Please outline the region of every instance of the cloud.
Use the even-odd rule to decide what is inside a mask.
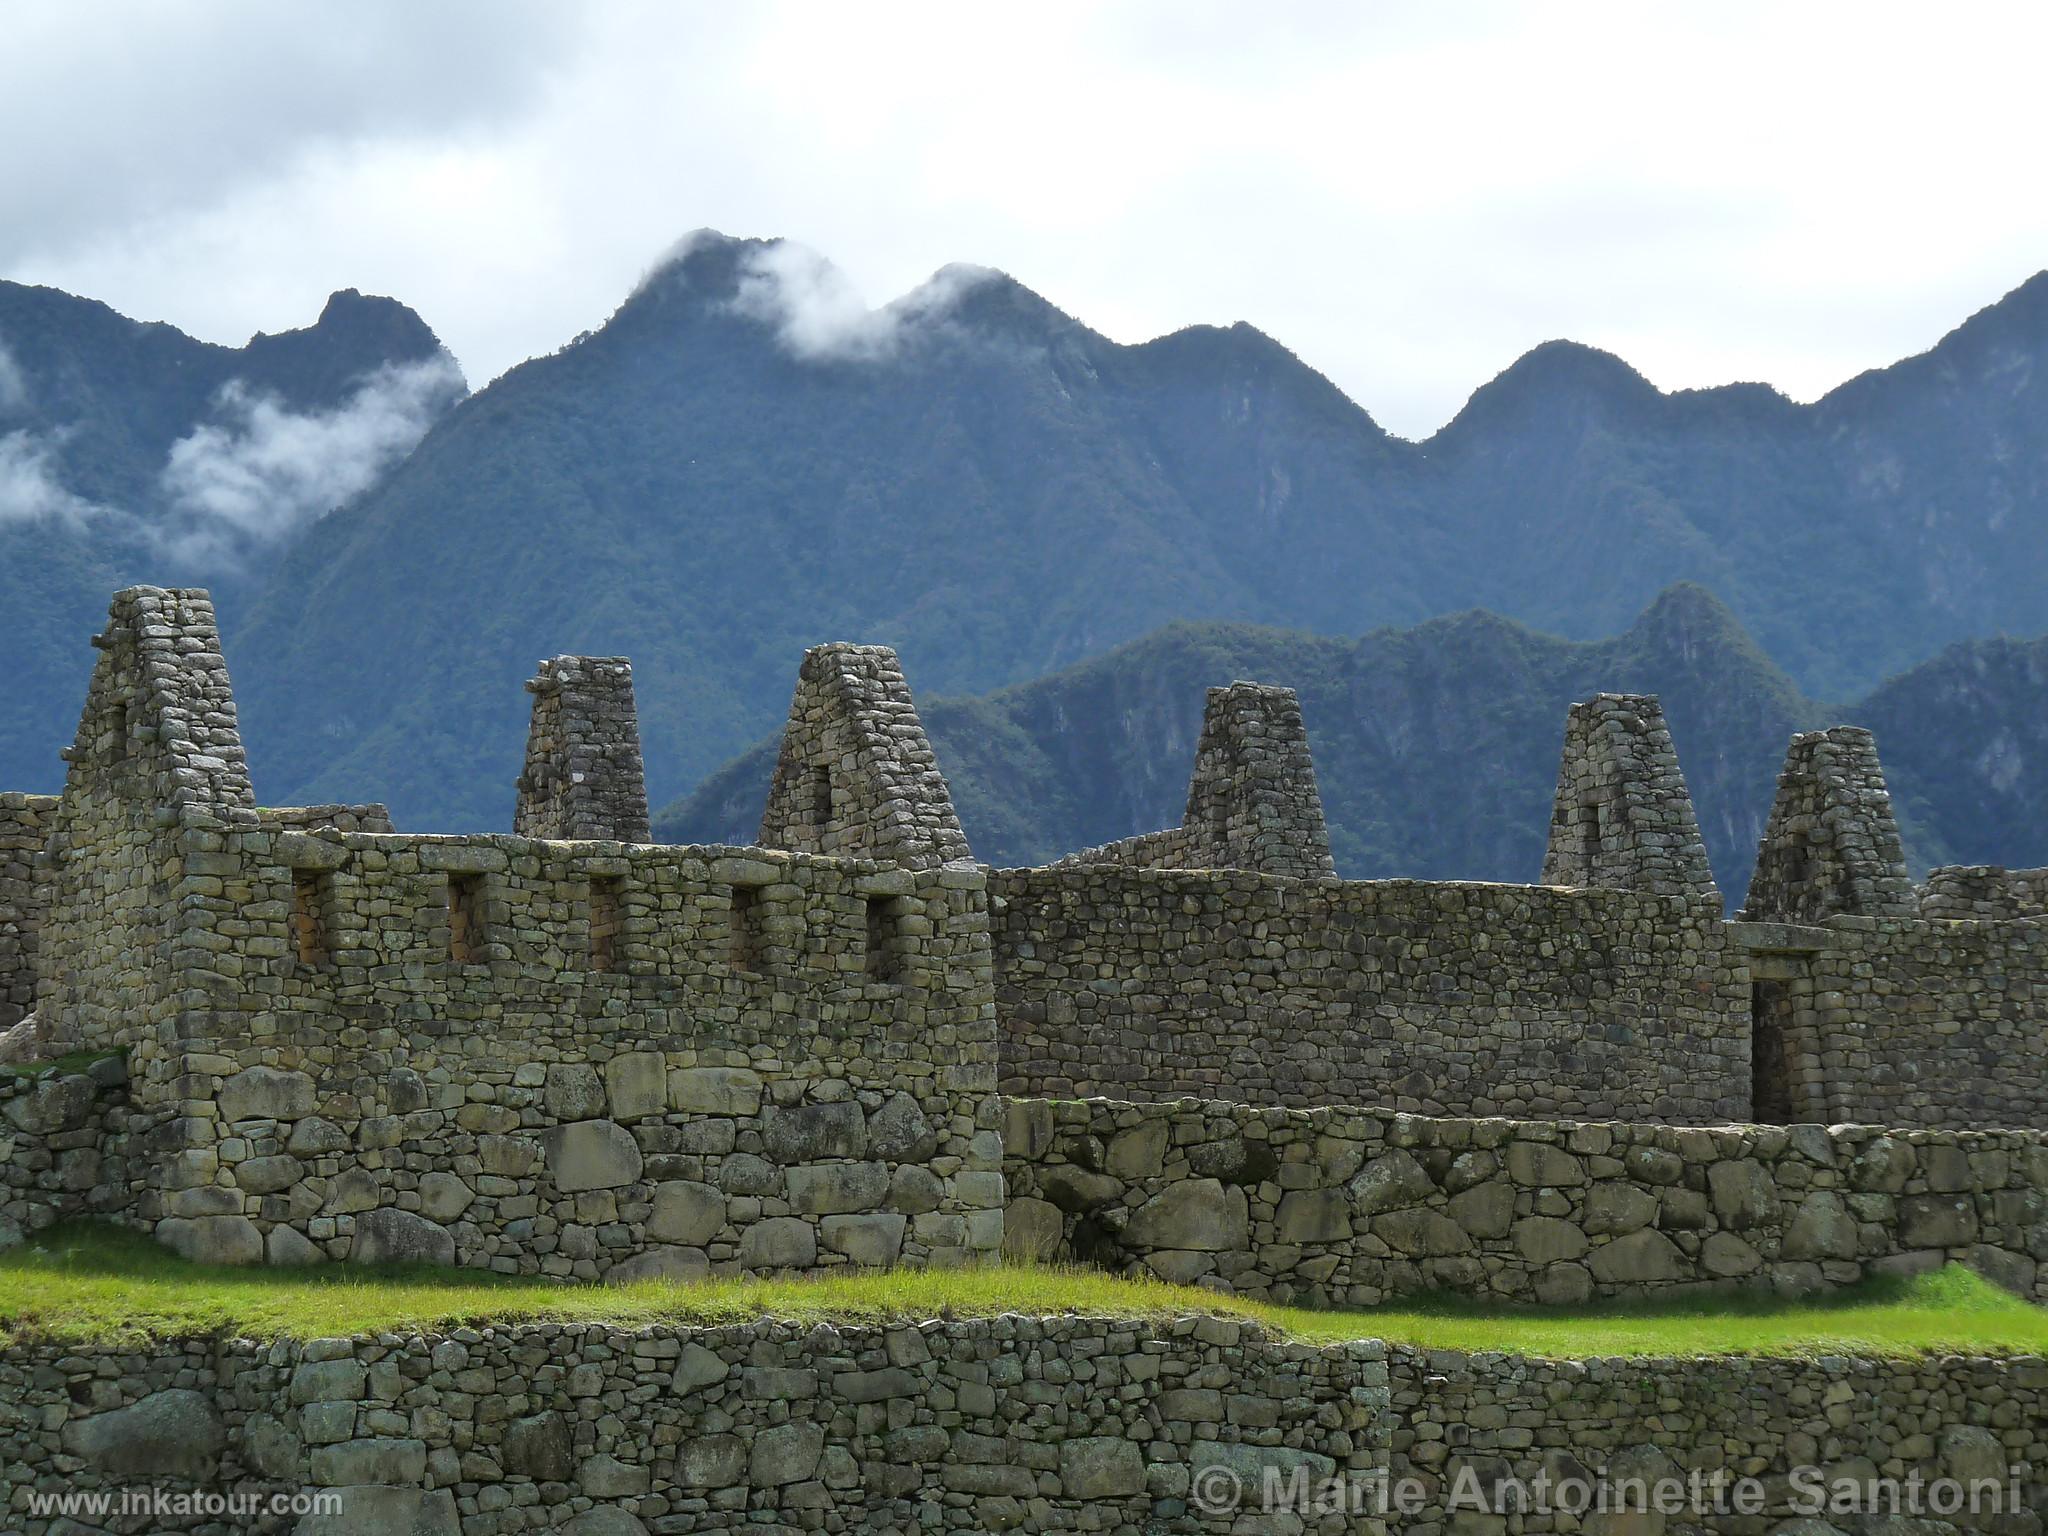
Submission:
[[[386,365],[365,376],[348,399],[333,410],[297,413],[235,381],[222,390],[218,403],[225,420],[202,425],[173,445],[159,479],[169,510],[155,537],[169,554],[204,566],[235,562],[254,549],[274,546],[361,492],[414,447],[437,418],[463,393],[463,379],[452,358],[444,353],[421,361]]]
[[[21,413],[29,405],[29,394],[25,375],[7,347],[4,337],[0,337],[0,416]]]
[[[0,435],[0,527],[35,522],[53,522],[78,530],[91,518],[112,512],[64,489],[58,478],[54,457],[62,440],[20,429]]]
[[[843,272],[813,250],[784,240],[751,251],[744,262],[732,309],[773,326],[784,349],[804,360],[872,360],[892,355],[917,328],[942,318],[964,293],[995,275],[990,269],[962,264],[947,266],[917,288],[882,308],[870,308]]]

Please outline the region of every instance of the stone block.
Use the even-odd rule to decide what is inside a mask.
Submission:
[[[661,1115],[668,1108],[668,1074],[665,1059],[658,1051],[625,1052],[612,1058],[605,1066],[605,1078],[613,1119],[629,1122]]]
[[[1186,1180],[1168,1187],[1135,1210],[1119,1239],[1126,1247],[1138,1249],[1160,1248],[1224,1253],[1249,1246],[1249,1215],[1245,1192],[1212,1179]]]
[[[385,1208],[357,1215],[349,1255],[350,1262],[368,1264],[413,1263],[448,1266],[455,1262],[455,1243],[452,1235],[440,1224],[413,1213],[392,1208]]]
[[[1091,1500],[1133,1497],[1146,1491],[1144,1455],[1136,1442],[1118,1438],[1097,1436],[1064,1440],[1059,1447],[1059,1471],[1061,1488],[1066,1498]]]
[[[688,1113],[745,1117],[753,1117],[760,1112],[763,1090],[761,1080],[756,1072],[741,1068],[698,1067],[672,1069],[668,1074],[668,1100],[671,1108]]]
[[[880,1214],[827,1216],[820,1222],[820,1232],[825,1248],[844,1255],[856,1265],[873,1269],[893,1266],[900,1258],[908,1217],[895,1213]]]
[[[210,1484],[216,1479],[227,1436],[221,1415],[206,1394],[180,1387],[151,1394],[126,1407],[95,1413],[64,1426],[64,1446],[113,1481],[147,1481],[164,1478]]]
[[[306,1073],[256,1066],[237,1073],[223,1081],[216,1094],[216,1104],[223,1121],[230,1122],[258,1119],[295,1120],[311,1114],[317,1097],[314,1079]]]
[[[759,1220],[745,1229],[741,1245],[741,1264],[748,1270],[805,1269],[815,1265],[817,1249],[816,1233],[810,1223],[797,1218],[784,1217]]]
[[[566,1193],[623,1187],[640,1179],[643,1166],[642,1154],[632,1135],[613,1121],[593,1119],[552,1127],[540,1135],[547,1168],[557,1188]]]
[[[727,1205],[725,1195],[715,1187],[699,1182],[677,1180],[655,1185],[652,1211],[647,1219],[646,1230],[649,1238],[657,1242],[700,1247],[711,1242],[725,1226]]]

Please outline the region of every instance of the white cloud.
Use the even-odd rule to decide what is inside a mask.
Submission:
[[[1098,330],[1131,342],[1189,323],[1249,320],[1293,347],[1396,430],[1421,435],[1531,344],[1564,335],[1617,351],[1666,388],[1763,377],[1803,398],[1918,349],[2043,265],[2048,201],[2013,194],[2032,181],[2048,10],[2014,1],[1960,9],[1866,3],[1520,6],[1457,0],[1304,3],[1247,14],[1222,0],[1129,0],[1114,6],[686,6],[642,0],[497,13],[381,0],[312,22],[251,0],[143,9],[82,0],[27,10],[0,59],[0,138],[39,149],[0,160],[0,272],[69,288],[226,343],[304,323],[334,287],[393,293],[422,311],[479,382],[600,322],[682,229],[797,236],[833,258],[860,292],[891,294],[961,257],[994,262]],[[808,295],[805,317],[853,313],[827,292]]]
[[[46,521],[77,529],[93,518],[110,511],[72,493],[62,486],[55,460],[58,441],[24,429],[0,434],[0,526]]]
[[[784,349],[805,360],[871,360],[891,355],[914,331],[940,321],[962,294],[995,275],[990,269],[960,264],[948,265],[915,289],[883,307],[871,309],[844,272],[816,252],[792,241],[779,241],[748,252],[732,307],[738,312],[773,326]]]
[[[235,382],[223,390],[218,405],[224,420],[202,425],[173,445],[159,479],[170,509],[155,537],[170,554],[203,566],[233,561],[255,548],[276,545],[367,488],[413,447],[462,390],[462,378],[452,359],[444,354],[413,362],[383,366],[364,378],[345,402],[330,411],[298,413]]]

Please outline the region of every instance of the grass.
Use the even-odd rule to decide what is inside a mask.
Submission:
[[[1958,1266],[1909,1280],[1884,1280],[1801,1304],[1723,1296],[1571,1309],[1512,1310],[1444,1299],[1345,1312],[1274,1307],[1159,1282],[1124,1280],[1075,1269],[1006,1267],[961,1271],[903,1270],[826,1279],[650,1282],[614,1287],[499,1277],[474,1271],[329,1267],[298,1271],[194,1266],[131,1231],[83,1222],[49,1230],[0,1257],[0,1340],[46,1338],[79,1343],[134,1343],[188,1336],[309,1337],[524,1321],[716,1324],[763,1317],[854,1322],[991,1315],[1081,1313],[1139,1320],[1217,1313],[1252,1320],[1307,1343],[1379,1338],[1437,1349],[1506,1352],[1545,1357],[1971,1353],[2048,1355],[2048,1312],[2012,1297]]]

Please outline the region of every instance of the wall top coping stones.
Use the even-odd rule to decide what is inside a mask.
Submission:
[[[1883,1139],[1914,1145],[1953,1145],[1973,1150],[2048,1148],[2048,1130],[1907,1128],[1862,1123],[1675,1125],[1654,1121],[1425,1116],[1368,1105],[1311,1107],[1249,1106],[1231,1101],[1191,1097],[1153,1102],[1134,1102],[1108,1098],[1052,1099],[1005,1096],[1009,1104],[1049,1109],[1055,1125],[1095,1124],[1104,1114],[1162,1120],[1197,1114],[1245,1126],[1305,1123],[1320,1132],[1341,1134],[1347,1125],[1356,1125],[1363,1139],[1385,1139],[1395,1146],[1466,1144],[1481,1149],[1518,1141],[1564,1143],[1579,1135],[1605,1136],[1620,1144],[1718,1148],[1724,1157],[1745,1157],[1758,1149],[1803,1151],[1823,1162],[1822,1149]]]
[[[1589,903],[1640,910],[1653,904],[1719,918],[1723,908],[1718,896],[1650,893],[1613,888],[1529,885],[1524,883],[1404,878],[1353,880],[1330,877],[1301,878],[1234,869],[1184,870],[1109,864],[999,868],[986,866],[990,879],[1013,889],[1026,886],[1039,890],[1063,887],[1076,889],[1117,884],[1198,894],[1271,888],[1277,895],[1296,891],[1305,897],[1356,898],[1430,896],[1450,906],[1473,900],[1491,903],[1523,902],[1556,906]]]
[[[302,868],[339,868],[358,853],[416,854],[422,867],[461,873],[491,873],[509,869],[516,858],[548,858],[595,866],[598,874],[628,874],[634,867],[661,868],[702,863],[702,878],[742,885],[771,884],[787,870],[814,869],[842,874],[874,895],[904,894],[919,888],[981,889],[987,876],[983,867],[966,864],[916,871],[872,859],[735,845],[657,845],[589,840],[534,839],[507,833],[450,834],[354,832],[334,829],[276,830],[236,827],[228,830],[227,846],[238,851],[273,854],[278,862]]]

